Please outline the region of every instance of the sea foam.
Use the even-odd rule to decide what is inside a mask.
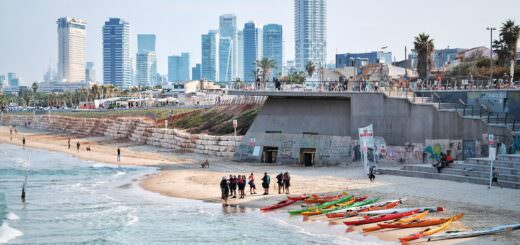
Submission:
[[[15,238],[23,235],[24,234],[20,231],[11,227],[6,223],[8,222],[3,222],[3,223],[0,227],[0,243],[6,243],[11,240]]]

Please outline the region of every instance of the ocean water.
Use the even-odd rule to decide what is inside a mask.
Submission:
[[[289,218],[285,212],[275,212],[264,214],[255,209],[235,207],[224,208],[219,204],[166,197],[143,190],[138,185],[138,181],[143,175],[153,173],[156,169],[140,167],[126,167],[122,168],[78,159],[64,154],[0,144],[0,243],[15,244],[381,244],[380,242],[357,235],[346,235],[342,227],[329,227],[325,224],[302,223],[301,218]],[[24,163],[29,166],[25,205],[20,200],[21,190],[25,174]]]

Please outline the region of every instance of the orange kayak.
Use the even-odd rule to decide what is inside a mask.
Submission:
[[[337,200],[343,196],[342,194],[337,194],[339,195],[331,196],[322,196],[324,197],[316,196],[313,195],[313,196],[304,200],[305,203],[308,204],[312,204],[323,203],[332,201]]]
[[[464,215],[462,214],[455,216],[451,218],[446,222],[440,226],[433,228],[428,228],[420,232],[412,234],[406,237],[400,238],[398,239],[400,240],[402,244],[408,244],[409,241],[413,241],[414,240],[419,239],[422,237],[431,235],[442,231],[447,229],[451,223],[458,220]]]
[[[404,223],[396,224],[392,223],[390,224],[386,223],[378,224],[381,228],[388,229],[401,229],[412,228],[425,227],[443,224],[449,221],[451,219],[449,218],[444,218],[442,219],[437,219],[421,220],[408,223]],[[458,215],[451,218],[456,218],[456,220],[458,220],[463,217],[463,213]]]
[[[399,219],[389,223],[382,223],[385,224],[401,224],[408,223],[419,220],[423,218],[429,214],[429,211],[425,211],[417,214],[411,217]],[[386,229],[379,225],[363,228],[363,232],[371,232],[383,229]]]

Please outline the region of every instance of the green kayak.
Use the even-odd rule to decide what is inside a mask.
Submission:
[[[298,210],[288,210],[289,214],[294,215],[300,214],[304,212],[315,211],[313,210],[321,209],[337,204],[341,203],[346,202],[353,198],[353,196],[347,196],[334,201],[327,202],[319,205],[313,206],[306,208]]]
[[[371,198],[373,199],[368,199],[363,201],[357,202],[347,206],[330,209],[321,210],[323,214],[325,214],[336,211],[341,210],[346,210],[350,208],[358,207],[370,204],[377,202],[380,198]]]

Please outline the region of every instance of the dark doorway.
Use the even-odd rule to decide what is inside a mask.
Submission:
[[[262,158],[262,162],[265,163],[276,163],[277,161],[278,147],[276,147],[264,146],[263,149]]]
[[[300,163],[307,167],[310,166],[314,166],[315,162],[315,158],[316,150],[315,148],[301,148],[300,151]]]

